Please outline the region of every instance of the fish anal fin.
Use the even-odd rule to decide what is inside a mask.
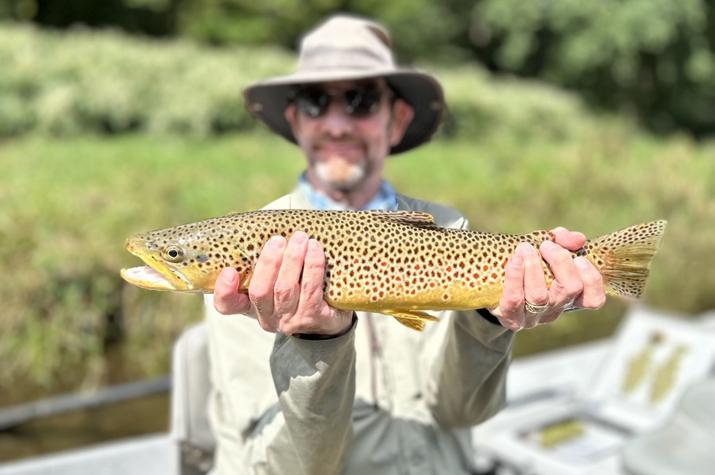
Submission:
[[[403,325],[418,331],[424,331],[425,321],[436,322],[440,319],[424,312],[417,311],[395,310],[382,310],[381,312],[394,318]]]
[[[410,319],[404,319],[394,315],[395,320],[401,324],[407,327],[420,332],[424,331],[425,323],[422,321]]]

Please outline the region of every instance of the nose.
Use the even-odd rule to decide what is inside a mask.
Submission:
[[[323,117],[323,127],[324,131],[334,137],[339,137],[349,134],[354,124],[353,119],[345,113],[344,107],[341,100],[332,100],[327,109]]]

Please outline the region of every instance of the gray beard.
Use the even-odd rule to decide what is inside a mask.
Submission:
[[[344,192],[353,190],[358,184],[362,182],[367,175],[367,167],[365,163],[353,164],[341,159],[334,159],[327,162],[318,162],[315,166],[315,173],[318,180],[327,187]]]

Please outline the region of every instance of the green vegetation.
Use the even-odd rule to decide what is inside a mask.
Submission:
[[[17,386],[21,380],[46,385],[102,384],[107,378],[124,379],[167,371],[172,341],[185,326],[202,318],[198,297],[143,291],[123,284],[118,275],[119,268],[137,263],[123,248],[123,240],[132,233],[258,207],[292,188],[303,162],[297,149],[260,129],[244,112],[239,90],[250,81],[291,69],[286,55],[275,50],[213,49],[182,42],[130,39],[117,34],[80,31],[65,35],[20,27],[0,26],[0,135],[5,136],[0,149],[0,262],[1,288],[0,384]],[[563,225],[594,236],[646,220],[665,218],[670,220],[663,247],[655,263],[646,302],[659,307],[691,313],[715,307],[712,243],[715,239],[715,144],[695,143],[685,136],[658,138],[643,133],[624,120],[590,114],[575,97],[548,86],[490,75],[477,67],[435,69],[444,84],[451,112],[435,143],[389,161],[388,178],[404,193],[454,205],[468,214],[475,228],[497,232],[518,232]],[[516,350],[519,355],[610,334],[624,306],[612,302],[601,312],[566,315],[556,324],[520,334]]]
[[[404,60],[467,63],[478,61],[495,71],[536,78],[577,91],[595,106],[633,114],[654,131],[685,129],[700,134],[712,134],[715,128],[715,10],[708,0],[610,0],[586,1],[564,0],[446,0],[393,0],[389,2],[370,0],[266,0],[259,2],[248,0],[114,0],[99,2],[88,0],[64,0],[60,2],[33,0],[0,0],[0,19],[21,20],[55,28],[85,25],[92,27],[114,27],[124,31],[163,37],[183,37],[214,45],[269,45],[292,49],[301,34],[330,13],[347,12],[373,17],[385,23],[393,33],[399,58]]]
[[[487,58],[499,69],[525,76],[532,76],[582,92],[594,105],[636,112],[644,123],[655,130],[687,129],[697,133],[712,133],[715,128],[715,35],[715,18],[711,3],[703,0],[600,0],[592,3],[569,0],[536,0],[528,2],[517,0],[484,0],[475,3],[472,30],[491,51]]]
[[[166,43],[155,40],[135,39],[111,32],[76,31],[70,34],[37,31],[32,27],[7,26],[0,28],[0,64],[4,65],[0,81],[0,135],[16,135],[32,131],[61,136],[91,132],[100,133],[138,132],[149,133],[173,133],[201,135],[255,127],[242,104],[241,89],[251,81],[288,70],[290,63],[287,54],[268,49],[258,52],[239,49],[219,51],[185,42]]]
[[[128,132],[154,134],[174,133],[202,137],[233,131],[254,130],[258,125],[244,109],[241,89],[257,79],[289,72],[293,62],[285,53],[270,49],[237,48],[218,50],[185,42],[166,42],[128,37],[109,32],[76,31],[68,34],[39,31],[29,27],[0,27],[0,64],[7,65],[0,77],[0,136],[15,136],[30,132],[37,132],[54,136],[69,136],[87,133],[114,134]],[[432,68],[443,81],[451,107],[451,116],[443,132],[451,136],[473,137],[505,129],[522,136],[571,136],[589,120],[578,99],[543,85],[522,83],[513,88],[508,81],[496,80],[476,66],[455,69]]]
[[[5,143],[2,155],[0,235],[0,272],[4,276],[0,296],[3,303],[0,357],[4,362],[0,382],[29,373],[36,382],[97,383],[106,378],[103,354],[115,336],[124,339],[121,358],[131,375],[166,372],[172,339],[188,324],[200,320],[200,298],[144,291],[122,284],[117,269],[137,261],[122,249],[124,238],[132,233],[240,210],[254,209],[290,189],[303,164],[297,149],[279,139],[261,133],[212,139],[133,136],[110,139],[87,137],[61,140],[32,137]],[[712,244],[715,240],[715,147],[696,147],[687,139],[661,141],[605,123],[569,140],[524,140],[508,134],[494,134],[477,141],[439,141],[416,152],[389,160],[388,177],[404,193],[451,204],[465,211],[476,228],[497,232],[518,232],[559,225],[585,231],[591,237],[645,220],[668,218],[670,224],[649,284],[646,303],[683,312],[695,312],[715,307]],[[617,323],[622,305],[612,303],[599,313],[568,314],[555,325],[522,334],[517,349],[519,354],[608,335]]]

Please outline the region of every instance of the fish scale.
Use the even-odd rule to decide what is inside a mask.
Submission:
[[[133,236],[127,240],[127,249],[145,262],[149,268],[123,269],[122,276],[131,283],[148,289],[211,292],[219,272],[226,267],[234,267],[241,277],[240,290],[245,291],[250,281],[252,270],[263,246],[272,235],[288,237],[300,229],[321,244],[326,256],[324,291],[326,301],[335,308],[377,312],[391,315],[410,327],[421,329],[423,320],[434,320],[425,310],[454,310],[496,307],[502,292],[506,262],[520,242],[528,242],[537,247],[542,241],[554,238],[549,231],[535,231],[525,235],[498,234],[438,227],[430,214],[422,212],[274,210],[262,210],[230,215]],[[625,229],[589,242],[574,255],[583,255],[594,263],[604,276],[611,295],[639,296],[643,289],[649,265],[665,226],[664,220]],[[554,278],[544,264],[545,275],[549,284]],[[621,269],[628,273],[625,277],[618,274]]]

